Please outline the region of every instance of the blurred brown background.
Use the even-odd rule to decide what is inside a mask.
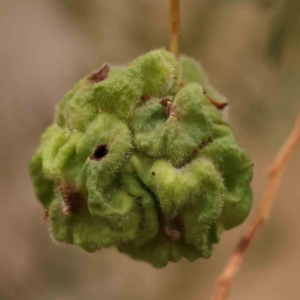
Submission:
[[[165,269],[156,270],[145,263],[134,261],[111,248],[91,255],[73,246],[59,246],[50,241],[46,224],[42,223],[42,208],[34,197],[26,165],[38,144],[40,135],[52,120],[55,106],[76,81],[105,62],[124,63],[151,49],[168,45],[168,1],[156,0],[0,0],[0,165],[0,244],[0,300],[63,300],[102,299],[185,300],[210,299],[215,285],[215,280],[235,246],[239,237],[249,222],[250,218],[240,227],[224,234],[222,241],[216,248],[214,259],[200,260],[192,264],[183,260],[177,264],[169,264]],[[253,214],[258,204],[266,181],[265,170],[282,143],[293,124],[300,106],[300,0],[182,0],[182,38],[181,51],[201,61],[214,85],[229,98],[231,104],[230,121],[240,143],[252,157],[256,164],[253,185],[255,192]],[[300,180],[300,151],[298,150],[286,173],[268,224],[256,238],[234,284],[230,300],[270,299],[275,300],[300,299]]]

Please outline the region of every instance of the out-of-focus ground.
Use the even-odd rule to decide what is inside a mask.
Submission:
[[[124,63],[151,49],[168,45],[168,1],[154,0],[103,1],[83,0],[0,0],[0,7],[0,198],[0,300],[70,300],[165,299],[180,300],[210,299],[215,285],[216,278],[234,248],[239,237],[249,223],[251,217],[240,227],[224,234],[222,241],[216,248],[214,258],[190,263],[184,260],[176,264],[170,264],[162,270],[156,270],[145,263],[135,261],[111,248],[90,255],[75,247],[55,245],[49,238],[47,225],[42,223],[43,210],[34,196],[26,165],[38,145],[40,135],[52,121],[55,106],[76,81],[105,62]],[[182,4],[182,52],[194,57],[202,62],[214,86],[227,96],[231,103],[230,120],[240,144],[252,157],[255,162],[255,174],[253,184],[255,194],[253,214],[260,200],[266,181],[265,171],[292,126],[300,107],[300,0],[228,0],[200,1],[184,0]],[[300,200],[300,151],[298,150],[287,170],[273,209],[271,219],[256,238],[236,279],[229,300],[275,300],[300,299]]]

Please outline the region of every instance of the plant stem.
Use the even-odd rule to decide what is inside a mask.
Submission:
[[[170,10],[170,52],[174,54],[178,59],[179,56],[179,50],[180,30],[180,0],[169,0]]]
[[[254,236],[259,228],[265,223],[268,218],[274,199],[283,174],[286,168],[288,162],[300,141],[300,114],[299,114],[295,125],[281,149],[275,158],[271,166],[270,166],[268,174],[269,178],[261,203],[253,220],[246,232],[240,240],[235,251],[229,259],[225,268],[219,277],[217,287],[212,300],[226,300],[234,277],[238,270],[252,241]]]

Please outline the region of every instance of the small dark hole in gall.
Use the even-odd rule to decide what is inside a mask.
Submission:
[[[153,175],[151,176],[155,176],[155,172],[150,173]]]
[[[101,145],[97,146],[95,150],[94,149],[94,153],[90,156],[90,159],[98,161],[104,158],[108,153],[108,146],[106,145]]]

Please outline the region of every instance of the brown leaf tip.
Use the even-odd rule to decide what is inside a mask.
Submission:
[[[110,70],[110,68],[109,64],[104,64],[100,69],[100,70],[92,74],[89,78],[89,79],[95,83],[100,82],[108,78],[108,74]]]
[[[219,110],[223,110],[228,104],[227,102],[223,102],[223,103],[218,102],[209,96],[207,94],[205,89],[202,90],[202,91],[205,96],[206,94],[206,96],[212,105],[213,105]]]
[[[211,103],[213,105],[219,110],[223,110],[228,104],[227,102],[220,103],[211,98],[212,97],[207,96],[208,99]]]
[[[165,98],[161,100],[160,103],[162,106],[166,108],[167,117],[168,115],[169,117],[172,111],[172,103],[170,99],[166,98]]]

